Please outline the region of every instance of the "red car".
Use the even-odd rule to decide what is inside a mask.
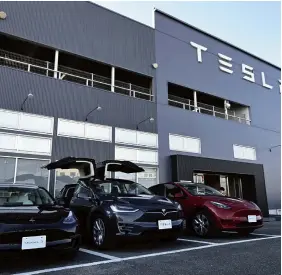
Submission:
[[[253,202],[247,201],[242,199],[227,197],[223,195],[215,189],[206,185],[187,182],[172,182],[170,183],[159,184],[149,188],[150,191],[158,195],[165,196],[170,199],[178,202],[182,207],[187,223],[187,228],[191,228],[195,233],[197,235],[203,237],[219,232],[226,231],[235,231],[242,235],[247,235],[251,233],[255,230],[263,226],[263,219],[261,209]]]

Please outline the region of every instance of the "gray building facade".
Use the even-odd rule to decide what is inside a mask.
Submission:
[[[127,159],[138,163],[145,168],[145,173],[133,178],[147,187],[160,181],[201,179],[212,183],[212,174],[232,193],[231,185],[236,183],[237,195],[246,196],[256,201],[267,213],[269,209],[280,209],[280,149],[274,148],[271,153],[268,148],[280,144],[280,92],[279,87],[280,69],[175,19],[159,11],[155,11],[155,29],[151,28],[88,2],[2,2],[0,10],[5,12],[7,16],[0,20],[0,147],[0,181],[31,181],[42,185],[55,193],[66,183],[76,178],[75,170],[67,174],[61,171],[48,173],[40,168],[44,163],[66,156],[80,156],[93,157],[99,161],[106,159]],[[225,164],[210,164],[197,166],[196,162],[206,163],[208,159],[215,161],[226,161]],[[189,169],[179,169],[180,161],[183,167],[189,163]],[[245,188],[247,181],[253,189]],[[246,64],[244,70],[242,74],[242,64]],[[251,73],[253,68],[255,82]],[[214,167],[212,172],[207,166]]]

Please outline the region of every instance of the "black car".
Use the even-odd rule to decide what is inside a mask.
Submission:
[[[80,245],[80,236],[78,233],[78,222],[72,211],[56,204],[54,199],[46,189],[32,184],[5,184],[0,184],[0,252],[42,249],[44,250],[49,248],[53,249],[57,249],[69,256],[74,256],[78,250]]]
[[[164,197],[154,195],[147,189],[141,185],[135,182],[121,179],[109,178],[105,178],[106,172],[114,172],[135,173],[144,171],[143,169],[131,162],[114,160],[110,161],[106,161],[96,165],[95,160],[69,157],[47,165],[46,169],[62,169],[77,168],[81,176],[75,188],[74,185],[67,185],[57,198],[61,201],[70,202],[69,208],[74,212],[78,219],[84,234],[90,237],[95,246],[99,248],[106,248],[113,247],[121,237],[152,237],[172,241],[176,240],[182,232],[183,226],[183,213],[180,205]]]

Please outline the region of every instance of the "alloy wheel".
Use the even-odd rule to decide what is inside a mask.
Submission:
[[[103,220],[100,218],[98,218],[94,220],[93,227],[93,240],[95,244],[95,245],[100,246],[103,244],[105,236],[105,226]]]
[[[203,214],[197,214],[195,218],[193,220],[192,225],[194,230],[196,234],[200,236],[204,236],[207,235],[210,226],[208,218]]]

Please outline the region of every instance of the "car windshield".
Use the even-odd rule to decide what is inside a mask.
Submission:
[[[0,207],[19,206],[35,206],[52,205],[54,204],[54,200],[46,190],[42,188],[38,188],[18,187],[6,187],[0,186]]]
[[[201,184],[188,184],[180,183],[180,185],[186,189],[190,194],[195,195],[207,196],[209,195],[222,196],[224,195],[215,189],[209,186]]]
[[[96,183],[91,185],[93,190],[96,194],[105,195],[111,195],[118,196],[123,195],[127,196],[146,195],[152,195],[152,193],[146,188],[140,184],[138,183],[126,181],[110,181],[101,183],[94,182]]]

